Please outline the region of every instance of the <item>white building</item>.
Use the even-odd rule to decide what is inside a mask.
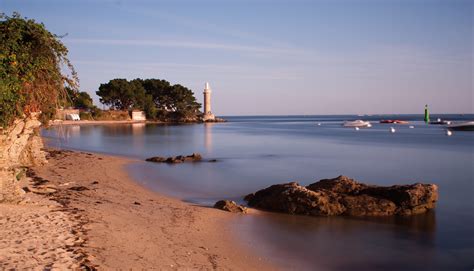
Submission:
[[[132,120],[137,121],[146,121],[146,117],[144,112],[142,111],[141,111],[136,110],[132,111]]]

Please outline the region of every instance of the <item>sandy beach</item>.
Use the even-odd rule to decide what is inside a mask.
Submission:
[[[31,168],[27,173],[31,180],[26,193],[25,200],[19,204],[0,204],[0,268],[33,269],[55,268],[62,269],[86,268],[107,269],[118,269],[203,270],[269,270],[274,269],[266,260],[253,254],[235,240],[230,227],[236,215],[215,209],[196,206],[149,191],[131,180],[123,168],[128,163],[132,161],[124,158],[80,152],[64,151],[50,151],[47,165]]]

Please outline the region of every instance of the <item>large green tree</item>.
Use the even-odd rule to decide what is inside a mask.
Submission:
[[[68,50],[59,39],[60,37],[49,32],[44,25],[31,19],[22,18],[17,12],[10,17],[2,13],[0,17],[0,125],[6,127],[16,118],[26,116],[33,112],[41,112],[41,119],[45,122],[53,116],[57,107],[66,97],[64,86],[68,86],[75,91],[78,85],[78,79],[74,69],[67,57]]]
[[[199,109],[201,106],[196,100],[194,96],[192,91],[185,87],[181,85],[177,84],[170,87],[166,90],[164,95],[165,99],[164,103],[159,105],[164,106],[169,113],[178,118],[184,118],[191,117],[199,113]]]
[[[143,107],[143,103],[145,96],[145,91],[143,87],[139,81],[134,80],[129,82],[125,79],[114,79],[106,83],[100,85],[99,89],[96,93],[100,98],[100,102],[111,107],[112,109],[125,110],[130,110],[135,108],[139,108]]]
[[[75,103],[75,107],[83,109],[89,109],[93,107],[93,101],[89,94],[87,92],[81,91],[83,92],[78,92],[77,99],[76,97]]]

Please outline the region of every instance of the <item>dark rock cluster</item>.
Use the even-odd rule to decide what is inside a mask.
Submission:
[[[169,157],[159,157],[159,156],[146,159],[146,161],[160,163],[169,163],[173,164],[174,163],[193,162],[201,161],[202,160],[202,156],[198,153],[193,153],[193,154],[186,156],[181,155],[177,156]]]
[[[250,207],[279,212],[315,216],[334,216],[338,215],[355,216],[383,216],[420,214],[434,208],[438,197],[438,189],[436,185],[419,183],[408,185],[397,185],[386,187],[362,184],[344,176],[340,176],[333,179],[325,179],[307,186],[301,186],[295,182],[273,185],[267,188],[246,196],[245,199]]]

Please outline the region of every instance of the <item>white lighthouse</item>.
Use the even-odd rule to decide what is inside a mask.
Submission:
[[[203,94],[204,94],[204,108],[203,113],[204,113],[203,117],[203,121],[211,121],[215,120],[215,117],[211,110],[211,90],[208,82],[206,82]]]

